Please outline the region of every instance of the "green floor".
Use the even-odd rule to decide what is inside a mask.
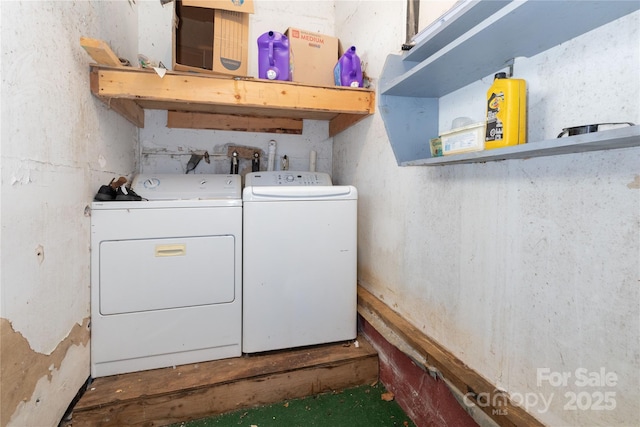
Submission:
[[[380,397],[387,391],[379,384],[374,386],[363,386],[345,390],[341,392],[324,394],[302,399],[297,399],[261,407],[224,414],[214,417],[175,424],[174,427],[245,426],[268,427],[306,427],[310,426],[345,427],[403,426],[414,427],[413,423],[394,400],[386,401]]]

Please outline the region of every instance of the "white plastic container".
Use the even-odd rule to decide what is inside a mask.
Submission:
[[[484,136],[485,130],[485,122],[479,122],[449,131],[441,134],[442,152],[444,156],[468,152],[485,150],[485,140]]]

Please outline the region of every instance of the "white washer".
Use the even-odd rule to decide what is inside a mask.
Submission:
[[[91,229],[91,299],[92,303],[91,376],[97,377],[237,356],[241,356],[241,304],[242,214],[241,183],[239,175],[138,175],[132,183],[133,190],[150,201],[122,201],[94,202],[92,206]]]
[[[329,175],[315,172],[257,172],[246,175],[243,193],[243,242],[243,353],[251,353],[355,339],[357,331],[356,271],[357,191],[354,186],[332,186]]]

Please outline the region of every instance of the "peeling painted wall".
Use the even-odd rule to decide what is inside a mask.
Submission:
[[[78,367],[86,366],[89,362],[88,346],[89,336],[89,318],[84,319],[82,325],[75,324],[67,337],[62,340],[50,354],[34,351],[25,337],[14,329],[8,320],[1,318],[0,323],[0,337],[3,343],[0,349],[2,385],[2,412],[0,416],[0,425],[7,425],[10,419],[13,425],[21,426],[40,425],[51,414],[56,414],[68,405],[67,399],[74,396],[78,386],[67,378],[77,376]],[[11,408],[16,408],[15,412],[11,414]]]
[[[398,167],[393,154],[379,113],[334,137],[334,180],[355,185],[359,189],[358,272],[361,284],[497,386],[516,396],[538,397],[538,404],[529,406],[529,411],[548,425],[640,425],[640,321],[640,264],[640,192],[638,188],[640,148],[636,148],[479,164],[436,167]],[[527,80],[529,88],[529,141],[552,139],[565,127],[597,122],[626,121],[640,123],[640,13],[635,13],[529,59],[516,59],[515,74]],[[398,2],[337,2],[336,7],[336,32],[343,42],[355,43],[374,80],[379,76],[387,53],[398,53],[404,38],[404,11]],[[486,90],[491,85],[492,75],[440,99],[440,131],[448,131],[454,118],[465,115],[482,121]],[[600,376],[602,369],[617,376],[616,386],[580,385],[579,372]],[[553,385],[544,379],[538,386],[538,368],[571,376],[566,385]],[[599,410],[593,405],[608,392],[615,409]],[[540,396],[552,400],[548,409],[543,407]],[[580,397],[581,410],[571,396]]]
[[[16,1],[0,2],[1,30],[1,175],[1,280],[0,284],[1,372],[0,425],[31,426],[57,425],[69,404],[89,375],[89,235],[90,211],[86,209],[100,185],[117,175],[130,175],[137,167],[137,130],[90,94],[88,66],[91,60],[78,43],[81,36],[100,38],[107,41],[119,55],[133,59],[136,52],[137,14],[135,4],[127,2],[87,2]]]
[[[191,153],[209,152],[211,163],[201,161],[196,168],[195,173],[229,173],[231,159],[227,155],[227,147],[235,146],[256,148],[266,154],[270,139],[277,142],[275,169],[279,170],[282,156],[287,155],[290,170],[308,170],[310,151],[317,151],[316,170],[331,173],[333,139],[328,137],[328,122],[305,120],[303,134],[299,135],[204,130],[170,129],[166,127],[167,115],[166,111],[146,111],[145,116],[146,127],[140,131],[141,157],[141,171],[148,173],[185,173]],[[270,30],[284,33],[290,25],[328,35],[334,34],[334,9],[332,1],[289,1],[284,8],[282,1],[269,1],[261,0],[255,2],[255,13],[250,16],[249,33],[248,74],[257,78],[258,72],[257,60],[258,56],[257,40],[260,35]],[[140,6],[140,51],[171,67],[171,26],[173,14],[173,3],[163,6],[158,2],[142,2]],[[240,159],[240,174],[251,171],[251,160]],[[265,155],[261,160],[261,169],[266,170],[267,160]]]

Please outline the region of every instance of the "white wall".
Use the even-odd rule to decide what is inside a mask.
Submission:
[[[334,138],[334,180],[355,185],[359,188],[359,278],[363,285],[482,375],[517,398],[524,396],[552,399],[547,411],[540,400],[528,410],[548,425],[640,425],[640,295],[638,290],[640,242],[640,148],[636,148],[480,164],[433,167],[397,167],[380,115],[376,114]],[[640,88],[639,13],[633,14],[532,58],[516,60],[515,75],[527,80],[529,92],[529,141],[553,138],[565,127],[596,122],[625,121],[640,123]],[[336,33],[343,41],[352,39],[368,66],[368,74],[378,79],[387,53],[397,53],[404,40],[404,2],[361,2],[337,1],[336,6]],[[485,95],[493,76],[489,76],[440,100],[440,131],[448,130],[454,117],[469,116],[482,121]],[[564,410],[571,393],[586,393],[582,399],[597,399],[604,392],[614,392],[615,410]],[[614,387],[576,387],[575,371],[581,367],[590,372],[613,372],[619,379]],[[573,375],[565,387],[537,386],[537,368]]]
[[[229,173],[230,160],[227,156],[227,146],[255,147],[267,153],[269,140],[277,141],[277,154],[276,169],[280,169],[280,159],[287,154],[290,170],[309,170],[309,154],[312,150],[317,152],[317,171],[331,173],[332,159],[332,138],[328,138],[328,122],[304,120],[303,135],[291,135],[203,130],[170,129],[166,127],[167,111],[146,111],[145,116],[146,127],[140,131],[141,153],[141,171],[148,173],[184,173],[191,154],[207,151],[211,156],[211,163],[200,162],[195,173]],[[332,1],[293,1],[289,2],[260,0],[255,2],[255,12],[250,18],[248,67],[250,76],[257,77],[257,40],[260,35],[270,30],[284,32],[290,25],[329,35],[334,34],[334,9]],[[161,7],[159,1],[141,2],[140,25],[140,52],[163,62],[167,67],[171,67],[171,26],[173,14],[173,2]],[[252,163],[248,160],[241,160],[240,172],[250,172]],[[261,169],[266,170],[267,161],[265,157],[261,161]]]
[[[57,425],[67,406],[89,375],[89,255],[90,211],[85,210],[99,186],[119,174],[130,175],[135,169],[137,130],[91,95],[89,88],[89,57],[80,46],[79,39],[83,36],[105,39],[120,56],[129,56],[136,51],[135,42],[137,13],[135,4],[124,2],[74,2],[26,1],[22,2],[1,2],[1,131],[2,215],[0,313],[2,324],[2,351],[1,425],[32,426]]]

